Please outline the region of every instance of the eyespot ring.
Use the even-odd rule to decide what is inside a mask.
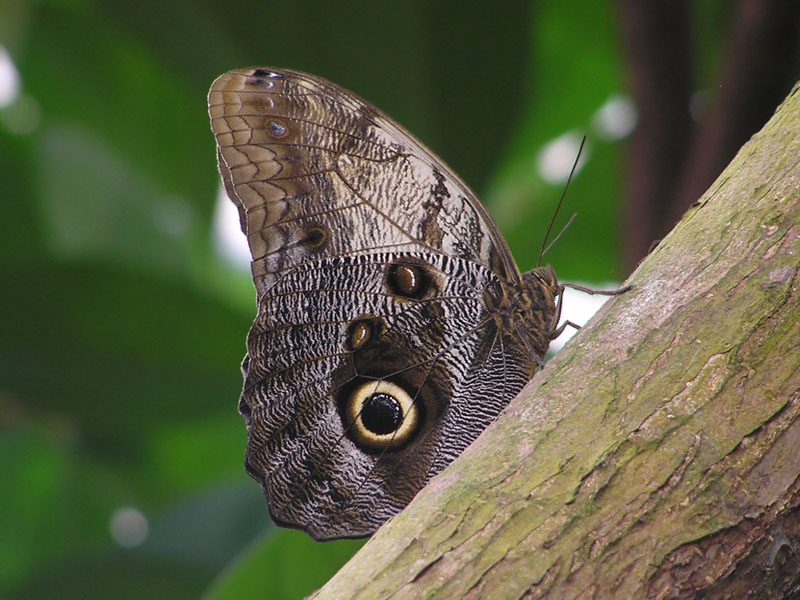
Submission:
[[[328,236],[326,230],[322,227],[318,225],[315,225],[308,228],[304,231],[304,236],[301,241],[302,244],[308,248],[313,249],[319,249],[327,242]]]
[[[345,411],[352,439],[359,445],[375,450],[396,449],[406,445],[417,431],[420,420],[419,408],[409,394],[401,386],[386,380],[366,381],[353,390],[347,399]]]

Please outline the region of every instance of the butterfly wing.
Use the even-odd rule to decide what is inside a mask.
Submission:
[[[239,407],[250,429],[246,461],[248,472],[262,483],[273,519],[322,539],[365,536],[406,505],[427,480],[447,465],[489,424],[532,375],[537,365],[518,337],[505,331],[495,305],[503,290],[518,287],[521,277],[506,245],[489,216],[467,187],[421,144],[373,106],[330,82],[297,72],[264,68],[232,71],[215,80],[209,94],[209,113],[217,142],[219,167],[228,197],[236,204],[251,251],[253,276],[258,294],[258,315],[248,337],[248,355],[244,360],[245,385]]]

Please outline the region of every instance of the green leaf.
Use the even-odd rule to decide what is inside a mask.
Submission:
[[[322,543],[315,542],[304,533],[292,530],[276,530],[260,540],[229,567],[203,596],[204,600],[234,600],[257,597],[279,600],[304,597],[323,585],[365,542],[357,540],[346,540]]]

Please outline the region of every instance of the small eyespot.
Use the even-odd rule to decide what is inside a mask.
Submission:
[[[374,339],[380,334],[381,322],[379,318],[370,316],[363,316],[354,321],[349,324],[346,332],[345,349],[349,351],[354,351],[363,347],[369,342]]]
[[[305,231],[305,235],[301,241],[302,244],[310,248],[314,249],[322,247],[327,240],[327,233],[321,226],[312,226]]]
[[[269,90],[274,88],[276,84],[275,80],[283,79],[283,75],[264,69],[254,69],[246,79],[245,85],[251,88],[260,90],[265,89]]]
[[[387,270],[386,284],[390,293],[397,296],[413,299],[421,299],[427,294],[431,287],[432,282],[429,274],[425,268],[421,265],[412,263],[392,263]]]
[[[289,131],[285,124],[283,122],[276,120],[270,120],[267,125],[268,130],[270,135],[274,138],[279,139],[286,137],[288,135]]]
[[[364,382],[352,392],[347,400],[346,412],[350,437],[359,445],[375,450],[397,449],[407,444],[418,429],[419,421],[419,410],[414,401],[404,389],[394,383],[384,380]]]
[[[252,76],[260,78],[279,79],[284,79],[284,75],[267,69],[262,68],[258,68],[252,72]]]

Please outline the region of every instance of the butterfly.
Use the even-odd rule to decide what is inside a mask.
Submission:
[[[257,295],[257,315],[248,336],[242,369],[245,381],[238,407],[249,428],[245,470],[262,485],[272,519],[278,524],[301,529],[317,540],[367,536],[408,504],[418,491],[476,438],[541,367],[551,340],[557,336],[563,287],[549,264],[521,274],[497,226],[469,188],[418,140],[368,102],[322,78],[286,69],[251,68],[231,71],[214,81],[208,97],[211,126],[216,139],[219,171],[228,197],[235,203],[252,256],[252,272]]]

